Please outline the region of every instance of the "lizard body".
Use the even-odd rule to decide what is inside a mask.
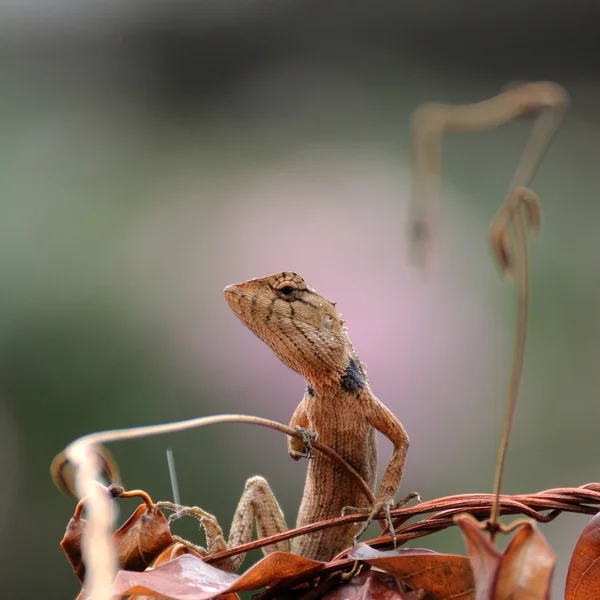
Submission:
[[[334,304],[308,287],[302,278],[294,273],[284,272],[269,277],[259,278],[227,287],[224,293],[228,304],[241,321],[266,343],[286,365],[303,376],[307,384],[304,398],[293,414],[290,426],[298,426],[317,433],[320,441],[335,450],[357,470],[369,486],[374,490],[377,474],[377,457],[376,428],[394,443],[394,452],[381,482],[374,509],[392,503],[401,481],[408,444],[408,437],[401,423],[372,393],[365,366],[360,361]],[[359,489],[343,470],[322,454],[318,453],[309,461],[304,493],[297,520],[299,526],[338,516],[346,506],[365,507],[367,502]],[[351,525],[322,531],[292,539],[292,551],[315,560],[327,560],[350,545],[359,526]],[[297,460],[306,454],[305,444],[300,440],[288,438],[288,447],[291,457]]]
[[[284,272],[272,276],[254,279],[225,288],[224,295],[230,307],[242,322],[267,344],[286,365],[303,376],[306,382],[306,390],[302,401],[294,412],[290,424],[307,434],[305,439],[288,438],[288,451],[294,460],[310,456],[302,501],[297,520],[297,527],[342,515],[344,507],[354,507],[370,513],[369,521],[383,508],[389,511],[401,481],[409,440],[402,423],[372,394],[366,370],[353,347],[344,324],[333,303],[309,288],[301,277],[294,273]],[[260,538],[287,530],[283,514],[266,480],[261,477],[252,477],[247,483],[233,520],[228,543],[224,539],[222,531],[213,516],[195,507],[179,514],[192,514],[200,520],[206,532],[209,554],[250,541],[255,520]],[[360,525],[350,524],[304,535],[263,549],[266,553],[276,550],[285,550],[316,560],[327,561],[352,544],[354,536],[361,530]],[[320,442],[333,449],[355,468],[371,488],[375,488],[377,469],[376,429],[388,437],[394,445],[392,456],[383,476],[374,504],[370,506],[359,488],[343,469],[321,453],[310,455],[310,438],[316,434]],[[215,565],[230,570],[236,570],[244,555],[236,555]]]

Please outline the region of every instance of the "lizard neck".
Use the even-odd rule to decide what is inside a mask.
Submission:
[[[349,354],[344,364],[334,372],[330,372],[324,377],[322,373],[304,373],[307,385],[306,391],[309,396],[314,397],[327,397],[341,395],[348,395],[357,396],[370,389],[369,382],[365,365],[360,361],[356,353],[353,349]]]

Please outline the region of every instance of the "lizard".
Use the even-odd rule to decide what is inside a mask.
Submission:
[[[371,513],[365,525],[351,524],[307,534],[262,549],[265,554],[277,550],[291,552],[314,560],[327,561],[352,544],[383,509],[390,524],[389,513],[402,478],[409,441],[405,428],[390,410],[372,393],[365,365],[361,362],[335,304],[308,287],[302,277],[293,272],[284,272],[227,286],[224,291],[225,298],[235,315],[289,367],[303,376],[306,382],[304,397],[294,412],[289,425],[303,433],[303,439],[288,438],[288,451],[293,459],[309,458],[305,487],[297,519],[297,527],[342,515],[350,509]],[[190,514],[199,519],[206,533],[208,549],[204,553],[217,552],[250,541],[255,520],[259,538],[287,531],[287,526],[282,511],[267,481],[260,475],[248,480],[234,516],[227,543],[214,516],[196,507],[188,509],[177,507],[177,517]],[[369,507],[361,491],[342,469],[322,453],[311,454],[311,440],[317,439],[332,448],[357,470],[371,489],[375,488],[378,456],[376,429],[392,441],[394,448],[373,505]],[[218,562],[214,565],[234,572],[245,556],[240,554]]]

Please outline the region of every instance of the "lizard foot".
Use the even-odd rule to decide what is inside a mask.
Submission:
[[[200,554],[203,549],[205,553],[211,553],[221,551],[227,549],[222,530],[215,516],[198,507],[188,507],[175,504],[166,501],[156,503],[156,505],[159,509],[163,508],[169,510],[174,511],[167,520],[168,524],[185,516],[190,516],[196,519],[204,530],[206,536],[208,549],[206,550],[199,546],[197,550]],[[196,549],[195,545],[190,543],[192,548]]]
[[[189,541],[176,535],[173,535],[173,539],[177,542],[192,550],[197,553],[202,557],[208,556],[208,551],[204,547],[196,545]]]
[[[386,523],[391,536],[395,549],[397,541],[390,512],[393,509],[401,508],[414,499],[421,501],[420,494],[412,492],[404,498],[394,505],[393,500],[377,502],[371,507],[355,507],[347,506],[342,509],[342,516],[349,513],[369,513],[368,518],[354,537],[354,543],[357,543],[374,519],[378,517],[379,513],[383,511]]]
[[[394,506],[392,500],[381,502],[377,502],[371,507],[365,507],[359,510],[359,512],[369,512],[368,518],[354,537],[354,544],[358,543],[359,540],[372,522],[379,514],[383,509],[385,520],[386,522],[393,541],[394,549],[396,546],[396,538],[391,517],[390,511]]]
[[[159,509],[164,509],[172,511],[174,513],[168,517],[168,524],[185,516],[190,516],[201,522],[206,519],[216,521],[216,518],[199,507],[189,507],[180,505],[166,501],[161,501],[156,504]]]
[[[304,452],[300,453],[296,451],[294,458],[303,458],[312,459],[312,443],[317,440],[318,436],[318,432],[312,432],[305,428],[297,425],[293,428],[302,436],[302,441],[304,445]]]
[[[399,501],[394,505],[393,509],[398,509],[402,508],[411,502],[411,501],[416,499],[419,503],[423,503],[419,493],[415,492],[410,492],[405,498]]]

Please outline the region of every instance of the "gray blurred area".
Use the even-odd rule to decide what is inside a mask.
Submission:
[[[287,422],[303,393],[303,381],[285,367],[231,314],[221,294],[225,284],[290,269],[339,305],[378,396],[403,420],[412,441],[401,494],[415,490],[425,498],[491,489],[513,341],[514,288],[501,281],[486,244],[487,226],[506,190],[531,126],[525,119],[489,132],[449,136],[444,143],[444,222],[431,268],[423,273],[408,264],[406,226],[410,165],[410,114],[421,102],[475,102],[495,94],[507,81],[550,79],[565,85],[573,98],[570,113],[533,183],[544,204],[544,235],[532,245],[531,322],[523,385],[504,491],[518,493],[599,481],[600,303],[600,168],[600,5],[596,2],[437,2],[161,1],[24,0],[0,3],[0,182],[0,456],[4,483],[0,489],[0,576],[4,598],[75,598],[79,585],[58,545],[75,504],[54,489],[47,470],[54,455],[75,437],[99,429],[147,424],[225,412],[243,412]],[[171,499],[165,447],[173,447],[183,503],[201,505],[228,525],[247,477],[259,473],[268,477],[292,525],[302,492],[305,464],[290,461],[281,435],[238,425],[225,426],[112,446],[128,486],[144,488],[155,499]],[[561,598],[570,554],[587,518],[565,515],[541,529],[558,555],[554,593]],[[450,530],[414,544],[443,552],[465,553],[458,531]],[[181,522],[175,531],[203,544],[195,524]],[[136,508],[131,501],[120,504],[121,519]],[[382,442],[381,463],[389,456],[389,444]]]

